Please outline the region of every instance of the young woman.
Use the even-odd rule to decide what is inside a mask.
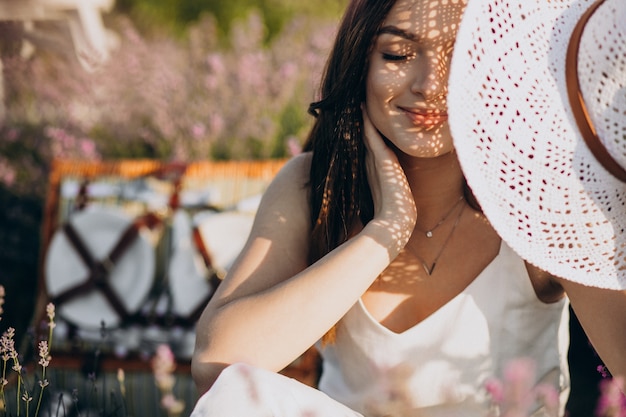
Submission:
[[[448,75],[455,39],[467,0],[352,0],[348,6],[337,35],[322,84],[320,101],[310,106],[316,120],[303,153],[287,163],[264,194],[248,243],[199,320],[192,372],[201,396],[193,416],[279,415],[292,416],[485,416],[491,404],[484,385],[490,378],[499,377],[509,361],[530,356],[536,367],[535,383],[548,383],[561,393],[560,411],[562,415],[569,387],[566,358],[568,337],[566,289],[583,314],[598,314],[599,300],[593,291],[552,276],[526,263],[501,240],[477,205],[465,181],[454,147],[448,123],[447,104]],[[276,374],[316,342],[325,363],[318,391]],[[615,372],[626,370],[626,366],[618,353],[626,344],[613,338],[606,352]],[[619,327],[606,325],[595,334],[600,339]]]

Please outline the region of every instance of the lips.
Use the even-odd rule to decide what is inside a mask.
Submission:
[[[425,127],[430,127],[437,126],[443,123],[448,120],[448,116],[447,112],[438,110],[422,109],[414,109],[400,108],[405,114],[415,125]]]

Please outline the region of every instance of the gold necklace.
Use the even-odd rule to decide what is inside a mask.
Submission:
[[[462,194],[457,201],[453,205],[440,221],[431,228],[424,231],[416,227],[416,229],[422,233],[428,238],[432,238],[433,234],[433,233],[439,226],[443,224],[454,210],[460,203],[463,199],[464,197]]]
[[[410,245],[406,245],[410,251],[413,256],[421,263],[423,268],[427,275],[431,276],[436,266],[438,260],[442,254],[447,245],[451,238],[456,228],[460,222],[460,220],[465,208],[465,205],[463,205],[449,233],[438,252],[433,261],[430,267],[428,265],[415,251]],[[458,203],[453,206],[456,207]]]

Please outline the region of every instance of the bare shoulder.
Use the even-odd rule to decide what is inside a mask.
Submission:
[[[613,375],[626,376],[626,334],[626,290],[615,290],[588,286],[564,279],[557,279],[565,290],[572,307],[584,330],[598,353]]]
[[[609,304],[611,307],[620,308],[625,320],[626,318],[626,290],[617,290],[591,286],[579,283],[562,278],[557,277],[555,279],[563,289],[572,302],[578,304],[595,304],[595,307],[599,307],[606,308],[605,304]]]
[[[304,177],[308,179],[309,174],[311,165],[312,157],[312,152],[303,152],[287,161],[284,167],[287,170],[292,173],[298,172]]]
[[[264,192],[253,223],[247,242],[209,304],[209,311],[236,298],[260,292],[296,274],[307,267],[309,246],[310,227],[308,180],[311,157],[304,153],[287,161]]]
[[[295,258],[299,258],[301,263],[307,257],[302,254],[308,254],[309,237],[311,228],[310,211],[309,173],[312,159],[310,153],[304,153],[294,157],[285,163],[264,193],[256,215],[250,237],[250,242],[253,247],[255,242],[272,242],[272,248],[266,256],[277,253],[289,254]]]
[[[288,160],[278,173],[268,188],[267,192],[271,193],[286,187],[295,191],[301,190],[308,184],[312,157],[312,155],[307,152],[298,155]]]
[[[283,222],[286,220],[290,220],[290,227],[298,226],[301,221],[309,222],[309,175],[312,157],[310,153],[304,153],[294,157],[286,162],[268,187],[263,196],[257,217],[260,221],[265,220],[270,220]]]

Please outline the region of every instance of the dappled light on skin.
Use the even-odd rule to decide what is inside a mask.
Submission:
[[[389,148],[383,143],[369,117],[367,109],[363,109],[364,131],[365,144],[368,152],[366,160],[369,182],[376,212],[373,220],[368,224],[369,228],[381,228],[391,233],[391,242],[379,242],[384,246],[388,247],[389,261],[393,260],[409,240],[415,223],[416,215],[416,210],[410,187],[403,169],[398,160]],[[383,236],[388,236],[388,233],[383,233]]]
[[[428,276],[424,274],[424,270],[419,264],[414,261],[413,256],[409,253],[405,247],[395,260],[392,271],[387,271],[379,276],[370,289],[376,291],[377,286],[384,283],[384,291],[401,294],[408,296],[412,293],[406,288],[406,284],[413,284],[428,281]],[[427,244],[418,246],[426,255],[429,260],[435,255],[435,251],[438,244],[431,245],[432,239],[440,239],[442,234],[444,238],[452,224],[443,224],[441,230],[431,238],[427,238],[418,233],[413,236],[410,240],[417,240],[416,236]],[[465,214],[467,223],[474,228],[488,227],[488,221],[479,213],[467,208]],[[395,266],[398,267],[396,272]]]
[[[362,299],[367,310],[379,323],[393,332],[400,333],[414,326],[431,315],[465,289],[474,279],[498,254],[497,247],[493,248],[485,244],[484,248],[491,255],[481,260],[473,259],[466,263],[464,279],[452,280],[445,278],[454,273],[451,268],[467,249],[453,243],[460,235],[467,234],[475,235],[486,226],[487,220],[479,213],[466,206],[463,212],[464,224],[451,238],[452,245],[444,251],[433,274],[428,275],[406,246],[387,269],[374,281]],[[436,256],[436,250],[453,226],[452,222],[447,222],[430,238],[425,237],[424,233],[414,233],[410,240],[429,262]],[[483,245],[483,241],[476,241],[477,246]],[[433,245],[433,239],[438,240]]]
[[[394,244],[390,249],[390,258],[392,258],[401,251],[405,244],[410,238],[415,217],[415,210],[414,203],[410,198],[410,189],[403,171],[399,164],[385,161],[378,168],[383,174],[384,180],[380,187],[393,188],[397,189],[392,191],[394,198],[393,204],[389,204],[383,207],[380,219],[373,220],[370,225],[375,225],[391,231]]]
[[[399,0],[394,5],[380,28],[371,52],[366,83],[365,119],[369,120],[402,162],[401,172],[395,173],[390,169],[390,179],[410,174],[413,158],[433,158],[452,155],[453,143],[448,124],[447,103],[447,85],[451,58],[456,35],[465,7],[465,1]],[[469,209],[464,210],[464,205],[454,212],[455,221],[446,222],[434,237],[427,239],[421,234],[414,234],[412,227],[402,234],[396,234],[399,247],[403,248],[393,262],[373,284],[362,298],[373,317],[392,331],[401,332],[425,319],[466,287],[486,265],[485,259],[473,261],[460,279],[441,281],[442,277],[457,275],[454,258],[463,255],[455,243],[467,233],[474,233],[485,228],[478,225],[481,216]],[[390,211],[382,217],[391,224],[402,224],[401,209],[411,206],[400,197],[396,201],[398,207],[388,206],[395,211],[396,221]],[[406,245],[413,248],[409,253],[403,243],[408,236],[410,242]],[[489,253],[495,256],[497,252],[495,247]],[[366,121],[366,139],[369,134]],[[391,181],[383,181],[387,187]],[[432,280],[434,274],[440,279]],[[405,196],[412,198],[413,193]]]
[[[385,137],[402,152],[415,157],[434,157],[451,151],[453,146],[447,119],[447,82],[454,41],[465,5],[465,1],[434,1],[402,0],[397,2],[384,23],[374,44],[367,80],[368,85],[367,108],[374,124]]]

